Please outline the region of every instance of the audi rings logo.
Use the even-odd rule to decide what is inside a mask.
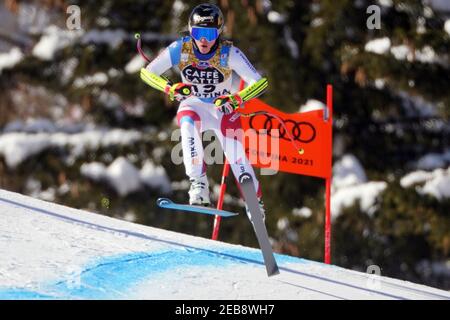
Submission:
[[[249,123],[250,128],[254,129],[259,135],[263,135],[267,134],[272,137],[271,130],[275,129],[279,130],[279,139],[290,140],[288,135],[285,129],[281,123],[275,118],[269,115],[265,114],[261,114],[259,115],[255,115],[250,118]],[[314,127],[311,123],[307,122],[297,122],[287,119],[289,120],[283,120],[286,127],[290,132],[294,140],[296,140],[302,143],[308,143],[314,140],[316,136],[316,131]],[[260,132],[261,128],[268,131],[263,133]]]

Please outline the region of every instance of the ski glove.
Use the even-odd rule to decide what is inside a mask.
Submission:
[[[215,104],[217,109],[219,109],[222,113],[226,114],[230,114],[238,108],[242,102],[242,100],[240,96],[236,94],[237,95],[228,95],[220,96],[214,100],[214,104]]]
[[[182,83],[178,83],[172,84],[172,82],[166,78],[158,75],[144,68],[141,68],[140,76],[142,80],[150,86],[156,89],[164,92],[169,95],[171,101],[177,100],[178,101],[184,100],[192,94],[192,90],[191,85]]]
[[[268,86],[268,82],[267,78],[262,78],[257,81],[253,83],[239,92],[233,95],[227,95],[218,97],[214,102],[214,103],[219,110],[225,114],[231,113],[239,107],[243,103],[257,97],[266,91]]]
[[[192,94],[192,85],[183,83],[176,83],[172,85],[168,84],[167,85],[164,91],[169,95],[169,99],[172,101],[177,100],[177,101],[181,101],[191,96]]]

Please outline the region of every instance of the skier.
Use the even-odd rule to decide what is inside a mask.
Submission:
[[[261,196],[261,189],[252,167],[247,158],[241,141],[227,135],[227,131],[241,129],[239,114],[235,110],[241,104],[264,93],[268,85],[268,81],[259,74],[241,51],[230,42],[221,38],[224,25],[224,19],[221,11],[217,6],[210,4],[202,4],[195,7],[189,16],[189,30],[190,36],[183,37],[173,43],[168,47],[144,69],[141,70],[141,78],[152,87],[169,95],[170,99],[180,101],[177,113],[177,122],[180,127],[183,158],[186,173],[191,184],[189,191],[189,204],[210,206],[209,186],[206,174],[206,165],[203,159],[203,148],[201,138],[201,132],[212,129],[221,144],[235,177],[245,172],[252,176],[261,211],[264,217],[264,206]],[[160,76],[169,69],[176,66],[180,69],[182,82],[172,84],[169,80]],[[232,93],[232,71],[236,72],[249,86],[236,93]],[[251,214],[246,206],[247,215]]]

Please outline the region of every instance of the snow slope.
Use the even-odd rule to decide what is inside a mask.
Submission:
[[[259,250],[224,243],[140,225],[58,205],[7,191],[0,190],[0,290],[0,299],[450,299],[450,292],[398,280],[370,275],[284,255],[275,255],[281,270],[281,275],[267,277]]]

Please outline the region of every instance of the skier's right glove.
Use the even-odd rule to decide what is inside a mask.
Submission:
[[[191,85],[182,83],[178,83],[172,84],[168,79],[149,71],[145,68],[141,68],[140,76],[143,81],[152,87],[168,94],[171,101],[175,100],[179,101],[183,100],[192,95],[192,90]]]
[[[187,98],[192,95],[192,85],[183,83],[176,83],[172,85],[168,84],[165,88],[165,93],[169,95],[169,99],[172,101],[177,100],[177,101],[181,101]]]

